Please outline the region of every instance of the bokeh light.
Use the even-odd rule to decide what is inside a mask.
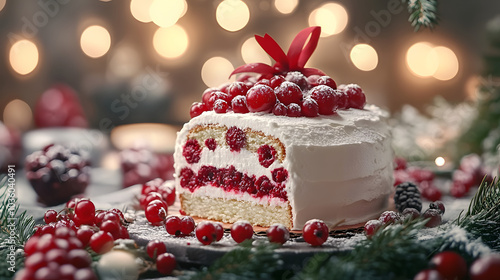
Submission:
[[[435,161],[436,166],[441,167],[445,165],[446,161],[443,157],[440,156],[436,158]]]
[[[230,61],[222,57],[212,57],[205,62],[202,68],[201,73],[202,79],[205,84],[209,87],[217,87],[227,82],[228,82],[228,78],[230,74],[234,69],[234,68]],[[229,80],[230,81],[234,81],[234,76]]]
[[[107,29],[101,26],[94,25],[86,28],[83,32],[81,36],[80,44],[83,51],[86,55],[92,58],[96,58],[101,57],[106,54],[109,50],[111,45],[111,37]]]
[[[147,23],[152,21],[150,14],[150,8],[153,2],[153,0],[131,0],[130,5],[131,14],[132,14],[135,19],[141,22]]]
[[[157,53],[163,57],[168,58],[176,58],[182,56],[186,51],[188,47],[189,43],[189,39],[187,34],[185,30],[180,26],[176,24],[170,27],[164,28],[158,28],[154,35],[153,40],[153,46]]]
[[[438,68],[439,64],[439,58],[436,51],[432,45],[426,42],[420,42],[411,46],[408,50],[406,56],[406,61],[407,65],[411,72],[418,76],[423,77],[430,77],[435,73]]]
[[[27,103],[23,101],[18,99],[14,99],[8,103],[4,109],[3,118],[4,124],[10,127],[14,127],[19,129],[23,131],[29,129],[32,123],[32,111],[30,107]]]
[[[185,12],[187,4],[184,0],[154,0],[149,9],[150,16],[153,22],[157,25],[161,27],[168,27],[174,25]]]
[[[378,64],[378,55],[375,49],[371,46],[367,44],[358,44],[353,47],[350,53],[350,57],[354,65],[359,69],[363,71],[370,71],[376,68]]]
[[[243,1],[239,0],[224,0],[217,6],[216,13],[216,18],[218,23],[223,29],[234,32],[240,30],[246,26],[248,22],[250,17],[250,13],[247,5]]]
[[[275,8],[281,13],[284,14],[289,14],[293,12],[296,8],[298,4],[299,1],[297,0],[275,0],[274,3]]]
[[[123,78],[131,78],[139,72],[141,65],[141,60],[137,51],[130,45],[123,44],[116,47],[112,53],[111,58],[109,62],[108,69],[111,74],[116,77]]]
[[[251,37],[245,41],[242,45],[241,50],[242,57],[245,63],[254,63],[259,62],[267,64],[271,64],[271,60],[268,55],[261,47],[257,42],[254,37]]]
[[[325,37],[337,34],[343,31],[347,25],[348,21],[348,16],[347,12],[343,6],[336,3],[331,2],[325,4],[318,8],[312,11],[309,17],[309,26],[321,26],[321,37]]]
[[[35,69],[38,64],[39,60],[39,54],[37,46],[32,42],[26,39],[22,39],[14,43],[11,48],[9,54],[9,59],[12,69],[16,72],[22,75],[26,75],[30,73]]]
[[[433,76],[436,79],[444,81],[452,79],[457,75],[459,68],[459,63],[456,54],[450,49],[446,47],[442,46],[434,47],[434,51],[436,52],[439,59],[439,64]]]
[[[6,0],[0,0],[0,11],[3,11],[1,10],[5,7],[6,1]]]

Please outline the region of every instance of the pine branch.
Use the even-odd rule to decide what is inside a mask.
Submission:
[[[483,181],[472,199],[468,209],[464,216],[459,215],[455,223],[469,232],[474,236],[483,240],[483,242],[495,250],[500,250],[500,181],[495,180],[489,184],[487,182]]]
[[[407,2],[408,7],[408,11],[410,15],[408,20],[417,32],[421,27],[426,27],[431,29],[437,24],[439,19],[437,13],[437,8],[438,4],[437,0],[403,0],[403,2]]]

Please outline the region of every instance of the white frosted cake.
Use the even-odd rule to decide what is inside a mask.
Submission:
[[[175,153],[175,182],[180,198],[182,211],[189,215],[229,222],[245,219],[256,225],[268,226],[274,223],[281,223],[292,229],[301,229],[305,222],[314,218],[321,219],[330,225],[351,225],[361,223],[379,215],[387,207],[388,197],[392,190],[393,179],[391,142],[385,113],[376,106],[368,105],[362,110],[356,109],[338,110],[335,115],[295,118],[264,113],[253,113],[241,114],[230,112],[223,114],[207,111],[189,121],[178,134]],[[232,150],[226,139],[228,130],[241,132],[245,143],[239,151]],[[188,151],[195,151],[194,156]]]

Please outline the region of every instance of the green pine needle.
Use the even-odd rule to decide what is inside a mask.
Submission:
[[[407,2],[408,6],[408,11],[410,15],[409,17],[409,21],[417,32],[421,27],[426,27],[431,29],[438,23],[439,17],[438,19],[437,8],[438,4],[436,0],[403,0],[403,2]]]

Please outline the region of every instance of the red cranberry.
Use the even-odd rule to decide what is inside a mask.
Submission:
[[[303,97],[302,91],[299,86],[291,82],[284,81],[279,87],[275,88],[274,92],[279,101],[285,105],[289,105],[291,103],[299,103],[302,99],[302,95]]]
[[[300,87],[301,90],[307,90],[309,85],[307,81],[307,78],[300,72],[295,71],[293,72],[288,72],[285,78],[286,80],[296,84]]]
[[[56,211],[51,209],[52,210],[47,210],[44,215],[44,220],[46,224],[47,224],[58,221],[57,220],[57,215],[58,215]]]
[[[445,212],[445,207],[443,202],[438,200],[438,201],[431,202],[429,206],[429,208],[434,209],[435,209],[439,210],[441,214],[444,214]]]
[[[284,225],[280,224],[276,224],[272,225],[267,229],[266,234],[270,242],[274,243],[283,244],[289,239],[289,232],[287,228]]]
[[[409,219],[415,219],[419,217],[420,217],[420,213],[417,209],[413,208],[405,208],[402,213],[402,216]]]
[[[89,227],[83,227],[79,228],[76,234],[77,237],[81,242],[83,246],[87,246],[89,243],[91,237],[94,233],[94,231]]]
[[[233,224],[231,228],[231,236],[235,242],[240,243],[241,243],[246,240],[252,239],[253,235],[253,228],[251,224],[249,222],[245,221],[238,221],[234,223]]]
[[[280,102],[277,102],[274,107],[272,111],[273,114],[277,116],[286,116],[287,114],[287,106]]]
[[[229,106],[228,102],[222,99],[219,99],[214,102],[213,110],[215,111],[215,112],[220,114],[228,112]]]
[[[208,109],[205,104],[198,102],[196,102],[192,104],[190,110],[190,117],[193,118],[198,116],[202,114],[203,112],[208,111]]]
[[[366,102],[366,98],[364,93],[361,88],[358,85],[352,84],[345,86],[345,93],[347,94],[349,102],[349,107],[352,108],[359,109],[363,109],[364,106]]]
[[[263,167],[267,168],[275,161],[276,155],[276,150],[271,146],[266,144],[259,147],[257,151],[259,162]]]
[[[146,251],[148,255],[151,259],[156,260],[157,256],[167,252],[166,244],[158,240],[151,240],[153,241],[149,241],[146,247]]]
[[[429,219],[425,225],[427,227],[436,227],[440,225],[442,221],[440,210],[434,209],[427,209],[422,215],[423,218],[425,219]]]
[[[177,216],[168,216],[165,221],[165,226],[166,230],[170,235],[179,236],[181,235],[181,219]]]
[[[39,240],[40,237],[38,236],[31,236],[27,241],[24,246],[24,252],[26,256],[29,256],[36,252],[37,252],[37,244]]]
[[[430,266],[435,269],[446,279],[465,279],[467,276],[467,266],[466,262],[463,257],[455,252],[451,251],[446,251],[439,253],[433,257],[430,261]]]
[[[452,185],[450,189],[450,193],[453,197],[458,198],[464,197],[468,192],[468,188],[462,183],[458,181],[454,181],[453,183],[452,181]]]
[[[334,113],[337,108],[337,101],[336,97],[335,92],[332,88],[324,85],[320,85],[313,88],[310,93],[312,99],[316,100],[319,109],[319,113],[323,115],[330,115]]]
[[[194,231],[195,227],[195,222],[193,218],[189,216],[184,216],[181,218],[180,225],[180,230],[183,235],[188,235],[192,233]]]
[[[99,231],[99,232],[93,234],[91,238],[90,239],[89,243],[92,250],[99,254],[103,254],[109,251],[113,248],[114,242],[113,236],[108,232],[103,231]]]
[[[201,148],[197,140],[195,139],[189,139],[184,145],[182,153],[185,158],[187,162],[191,164],[196,163],[200,160],[201,154]]]
[[[100,230],[107,232],[108,232],[112,235],[114,240],[118,239],[120,236],[120,224],[119,224],[114,221],[107,220],[109,221],[103,221],[103,222],[100,227]]]
[[[482,256],[482,257],[474,261],[470,267],[470,276],[471,280],[481,280],[494,279],[500,275],[500,254],[494,253],[496,254],[491,254],[486,256]]]
[[[76,249],[68,252],[67,258],[68,258],[70,264],[77,268],[83,268],[91,266],[92,260],[90,255],[86,250],[82,249]]]
[[[237,81],[229,85],[228,89],[227,91],[229,95],[233,98],[237,96],[245,96],[249,88],[248,85],[243,82],[241,82]]]
[[[325,85],[333,89],[336,89],[337,87],[336,83],[335,82],[331,77],[327,76],[320,76],[316,81],[317,85]]]
[[[231,101],[231,106],[234,112],[237,113],[248,113],[249,111],[248,106],[247,108],[246,96],[238,95]]]
[[[288,105],[287,110],[287,116],[290,117],[298,117],[302,116],[301,107],[301,106],[295,103],[292,103]]]
[[[195,232],[195,234],[198,240],[204,245],[209,245],[212,243],[216,241],[217,237],[216,228],[215,229],[214,223],[207,221],[203,221],[197,225]]]
[[[276,96],[272,88],[268,86],[264,85],[256,85],[248,90],[246,97],[247,101],[247,105],[250,112],[266,112],[271,111],[273,107],[276,102]]]
[[[318,103],[313,99],[309,98],[305,98],[301,104],[301,111],[303,116],[310,117],[314,117],[318,116],[319,108]]]
[[[401,221],[401,217],[397,212],[391,211],[385,211],[380,215],[379,220],[380,221],[385,225],[389,224],[398,223]]]
[[[158,203],[151,203],[146,207],[145,211],[145,215],[147,219],[150,223],[155,224],[162,222],[166,218],[167,212],[166,208],[165,207]]]
[[[216,241],[220,241],[222,239],[224,232],[224,228],[223,228],[221,223],[216,222],[214,223],[213,223],[215,230],[216,237]]]
[[[455,184],[455,182],[463,184],[466,187],[467,191],[472,187],[474,186],[476,179],[475,181],[475,177],[473,173],[467,172],[460,170],[455,170],[452,175],[452,180]]]
[[[226,141],[231,151],[234,151],[239,152],[242,148],[246,146],[246,135],[244,131],[237,127],[233,126],[234,127],[230,127],[226,133]]]
[[[203,104],[207,105],[211,96],[212,96],[212,93],[220,91],[218,88],[208,88],[203,92],[202,96],[202,100]],[[210,110],[212,109],[207,107],[207,108],[205,109]]]
[[[306,242],[313,246],[321,246],[327,239],[329,234],[329,230],[327,226],[323,221],[317,219],[313,219],[306,222],[302,230],[302,236]]]
[[[366,236],[368,237],[372,237],[378,230],[383,224],[382,223],[380,220],[371,220],[367,222],[366,222],[364,226],[364,231]]]
[[[397,170],[405,170],[407,167],[407,163],[406,159],[405,159],[401,157],[395,157],[394,160],[394,169]]]
[[[440,190],[433,186],[428,186],[430,187],[422,188],[421,192],[422,196],[422,197],[430,201],[436,201],[441,199],[442,195],[441,191]],[[419,184],[422,185],[422,184],[423,183]]]
[[[156,260],[156,265],[158,272],[159,272],[164,275],[171,275],[174,270],[176,266],[176,260],[174,255],[170,253],[165,253],[158,255],[158,256]]]
[[[82,224],[86,224],[90,225],[94,223],[95,217],[95,205],[89,200],[81,200],[76,204],[74,212],[76,216],[77,215],[81,223]]]
[[[413,279],[414,280],[445,280],[437,270],[433,269],[427,269],[419,272]]]
[[[226,102],[228,104],[230,104],[232,98],[231,97],[229,94],[219,91],[214,91],[216,92],[212,92],[209,99],[207,104],[206,105],[208,108],[216,110],[215,105],[215,104],[218,100],[222,100]]]
[[[275,75],[269,80],[269,84],[271,88],[275,89],[275,88],[280,86],[282,83],[286,81],[284,76],[280,75]]]

